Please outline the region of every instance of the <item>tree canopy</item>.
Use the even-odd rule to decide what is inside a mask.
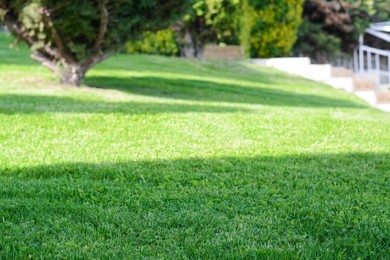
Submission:
[[[304,5],[303,17],[304,21],[298,32],[299,39],[294,48],[296,53],[302,55],[309,56],[315,61],[321,63],[329,62],[329,60],[343,53],[351,54],[353,50],[357,45],[359,36],[369,24],[370,20],[374,20],[383,14],[378,8],[383,5],[380,0],[374,3],[358,1],[349,1],[333,0],[329,1],[321,0],[305,0]]]

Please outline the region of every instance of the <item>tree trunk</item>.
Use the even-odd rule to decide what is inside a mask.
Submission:
[[[196,51],[196,57],[198,58],[202,58],[204,57],[205,45],[206,44],[200,44],[200,45]]]
[[[184,38],[184,45],[182,49],[182,56],[189,58],[194,58],[196,54],[196,52],[194,43],[193,38],[189,30],[186,30],[186,32]]]
[[[69,65],[60,69],[59,72],[61,80],[61,83],[65,85],[80,86],[81,83],[84,78],[87,71],[87,68],[83,68],[82,66],[78,65]]]

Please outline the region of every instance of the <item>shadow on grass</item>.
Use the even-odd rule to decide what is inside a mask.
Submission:
[[[253,112],[254,110],[231,106],[215,106],[209,105],[187,104],[147,102],[137,102],[133,101],[121,102],[89,101],[76,99],[67,97],[32,95],[21,95],[14,94],[10,95],[0,95],[0,114],[36,113],[112,113],[135,114],[149,114],[172,113],[188,113],[192,112],[201,113],[220,113],[243,112]]]
[[[201,101],[252,104],[258,104],[274,106],[297,107],[341,107],[360,108],[365,107],[360,104],[338,99],[330,98],[318,95],[301,94],[275,89],[265,87],[259,88],[230,84],[223,84],[204,80],[178,79],[170,79],[155,77],[130,77],[126,78],[120,77],[112,77],[92,76],[85,79],[85,83],[90,86],[107,89],[114,89],[134,94],[156,97]]]
[[[390,154],[384,153],[349,153],[343,154],[298,155],[284,156],[227,157],[215,158],[197,158],[143,161],[93,163],[91,164],[81,162],[39,166],[11,171],[6,175],[13,175],[17,172],[17,176],[31,178],[45,178],[70,177],[113,180],[118,177],[124,177],[131,181],[141,181],[146,182],[144,178],[140,179],[140,172],[145,177],[156,179],[163,178],[170,176],[177,180],[181,178],[196,178],[203,174],[206,179],[211,180],[215,177],[216,184],[219,185],[221,173],[226,174],[226,182],[235,181],[230,177],[237,177],[243,180],[247,177],[273,179],[277,182],[285,182],[295,175],[297,181],[307,182],[311,185],[317,185],[321,182],[312,183],[307,180],[311,179],[319,181],[332,182],[332,178],[344,180],[346,185],[353,179],[363,179],[370,177],[365,183],[365,185],[376,179],[384,180],[390,177]],[[3,168],[2,173],[8,173]],[[249,182],[245,184],[255,184]]]
[[[170,57],[151,55],[117,55],[96,66],[96,69],[100,71],[114,71],[125,74],[130,71],[149,73],[157,72],[158,73],[171,73],[195,77],[213,77],[223,79],[250,81],[254,83],[273,84],[285,83],[293,78],[294,83],[300,83],[307,84],[308,80],[291,75],[286,77],[287,74],[270,68],[259,66],[253,66],[253,64],[244,61],[224,60],[207,60],[189,59],[177,57]]]
[[[120,163],[67,163],[15,169],[0,169],[1,201],[0,214],[7,223],[1,227],[3,240],[0,250],[11,243],[20,255],[29,254],[36,256],[59,252],[63,256],[76,252],[84,256],[120,256],[125,253],[132,254],[170,256],[177,254],[190,257],[201,256],[263,256],[311,258],[336,258],[342,254],[352,258],[382,258],[388,253],[389,235],[388,209],[390,154],[351,153],[345,154],[301,155],[242,157],[198,158],[144,161],[132,161]],[[85,250],[84,244],[93,243],[93,248]],[[55,242],[50,249],[50,240]],[[39,248],[36,253],[30,248]]]

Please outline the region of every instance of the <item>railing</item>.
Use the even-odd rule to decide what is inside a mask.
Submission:
[[[355,49],[354,54],[354,69],[355,73],[361,74],[366,73],[373,74],[378,76],[378,84],[390,84],[390,51],[378,49],[363,45],[361,45]]]
[[[341,67],[352,70],[354,69],[354,63],[353,58],[352,56],[345,53],[339,53],[334,55],[328,56],[326,62],[333,66],[334,67]]]

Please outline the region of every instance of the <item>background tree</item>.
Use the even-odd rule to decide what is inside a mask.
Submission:
[[[32,58],[36,60],[60,76],[63,84],[79,85],[88,70],[98,63],[111,56],[117,51],[131,38],[139,37],[143,31],[166,27],[176,18],[182,17],[185,8],[191,0],[145,0],[141,1],[123,0],[100,0],[90,1],[68,0],[0,0],[0,18],[8,28],[17,38],[26,42],[32,51]]]
[[[390,5],[388,0],[367,0],[362,3],[362,8],[368,12],[369,16],[369,21],[373,23],[390,21]],[[364,40],[364,44],[368,45],[375,48],[382,49],[389,49],[389,43],[383,40],[373,36],[369,34],[365,34]]]
[[[331,1],[323,0],[306,0],[304,4],[303,18],[304,20],[299,30],[299,39],[294,47],[295,51],[299,54],[311,57],[315,61],[319,63],[329,62],[332,57],[336,56],[340,53],[351,53],[358,43],[359,34],[368,26],[370,18],[366,6],[359,2],[335,0]]]
[[[390,4],[388,0],[368,0],[368,1],[364,3],[370,7],[370,21],[374,22],[378,22],[389,21],[390,19]]]
[[[181,46],[181,52],[182,56],[191,57],[203,57],[204,49],[207,43],[213,42],[238,43],[237,33],[238,29],[238,20],[240,1],[238,0],[197,0],[189,11],[177,25],[177,29],[179,38],[179,42]]]
[[[146,37],[140,41],[136,42],[130,42],[128,46],[131,53],[145,53],[171,55],[174,48],[167,48],[168,46],[173,47],[178,43],[181,56],[191,57],[202,57],[204,50],[206,44],[211,43],[217,44],[221,43],[232,44],[240,44],[244,51],[245,57],[264,57],[285,56],[289,54],[292,46],[297,38],[297,29],[301,21],[302,5],[302,0],[271,0],[267,1],[257,0],[196,0],[185,16],[174,27],[176,41],[167,32],[148,33]],[[161,37],[164,35],[170,37]]]

